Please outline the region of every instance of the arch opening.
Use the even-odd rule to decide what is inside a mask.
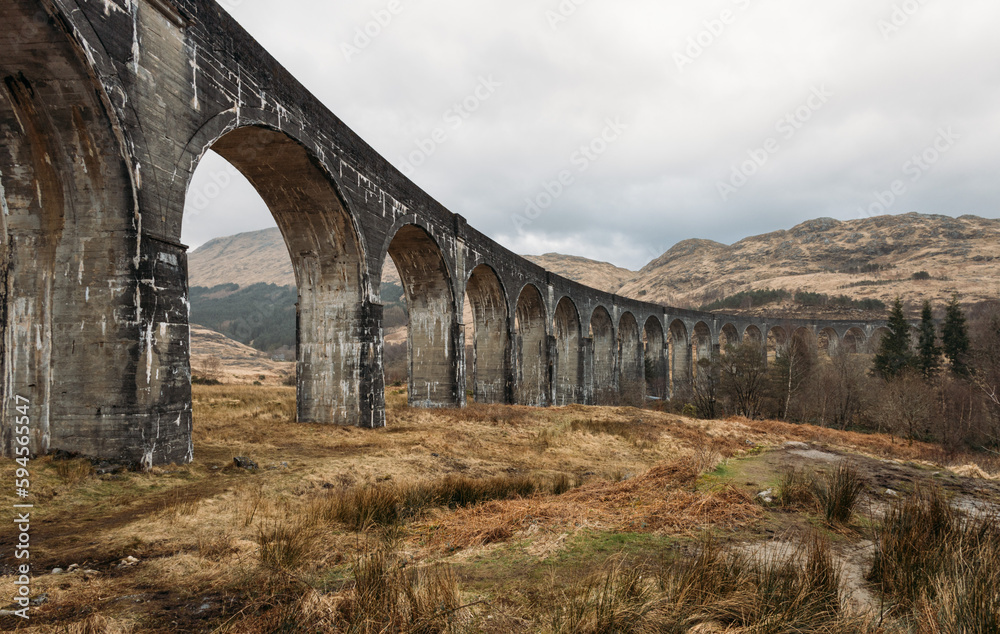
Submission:
[[[569,297],[563,297],[557,305],[554,322],[554,330],[556,343],[555,352],[554,393],[556,406],[564,406],[569,404],[582,402],[582,363],[581,330],[579,314],[575,305]]]
[[[691,365],[691,344],[688,334],[688,329],[682,321],[676,320],[670,324],[668,336],[670,363],[670,377],[672,392],[672,396],[684,391],[690,386],[692,378]]]
[[[396,232],[388,246],[387,253],[399,274],[408,314],[407,349],[408,380],[407,385],[408,403],[413,407],[433,408],[461,406],[464,402],[465,388],[461,385],[459,355],[465,354],[464,331],[459,325],[451,277],[440,248],[431,235],[417,225],[405,225]]]
[[[698,374],[703,366],[702,361],[711,362],[713,354],[712,333],[710,327],[703,322],[698,322],[695,326],[692,341],[692,375],[696,378]]]
[[[547,406],[551,401],[552,368],[549,357],[546,309],[541,293],[534,285],[528,284],[521,292],[515,309],[516,361],[516,402],[521,405],[543,407]]]
[[[371,317],[364,301],[364,261],[361,245],[351,217],[341,201],[332,182],[308,150],[285,133],[263,127],[247,126],[230,131],[212,143],[211,149],[239,171],[265,203],[279,229],[289,257],[296,287],[295,342],[297,421],[378,427],[385,423],[380,407],[372,407],[372,394],[377,392],[381,398],[381,370],[377,379],[363,372],[363,359],[375,357],[376,346],[361,334]]]
[[[509,332],[508,301],[504,290],[494,270],[485,264],[473,270],[466,289],[467,302],[471,311],[472,330],[471,335],[472,346],[471,365],[467,363],[467,372],[471,380],[471,389],[476,403],[509,403],[511,399],[510,388]]]
[[[841,345],[846,352],[856,354],[867,352],[867,340],[864,332],[860,329],[855,327],[848,330],[844,336]]]
[[[817,349],[823,356],[832,357],[836,352],[840,345],[840,338],[835,329],[827,327],[821,330],[817,335]]]
[[[788,342],[788,336],[786,328],[776,326],[768,330],[766,348],[767,359],[768,363],[773,363],[777,358],[779,352]]]
[[[727,323],[722,328],[720,335],[720,340],[719,345],[720,349],[720,353],[724,355],[730,346],[734,347],[739,345],[741,341],[738,330],[733,324]]]
[[[644,355],[644,374],[647,394],[661,400],[668,397],[668,376],[666,342],[661,322],[655,317],[651,316],[645,323],[643,331]]]
[[[617,403],[617,389],[615,373],[615,362],[617,350],[614,325],[609,313],[604,307],[598,306],[594,311],[590,324],[590,335],[593,341],[593,385],[591,390],[594,404],[599,405],[610,405]]]
[[[619,322],[619,347],[620,371],[619,386],[621,402],[628,405],[641,406],[645,400],[644,351],[638,324],[633,314],[625,311]]]

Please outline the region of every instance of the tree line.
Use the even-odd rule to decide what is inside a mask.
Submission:
[[[956,296],[945,308],[943,318],[936,321],[931,303],[924,303],[919,326],[913,327],[905,317],[902,301],[897,299],[889,313],[888,333],[879,341],[873,354],[852,354],[844,347],[830,346],[827,354],[821,354],[816,339],[798,332],[776,348],[770,361],[755,340],[727,346],[723,353],[698,361],[694,381],[676,391],[670,407],[706,418],[733,416],[778,419],[851,430],[889,433],[907,439],[941,443],[951,450],[969,449],[996,452],[1000,449],[1000,303],[981,304],[966,312]]]

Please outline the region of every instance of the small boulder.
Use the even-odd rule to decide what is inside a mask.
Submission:
[[[65,573],[64,569],[59,567],[55,567],[51,572],[51,574],[56,575],[62,574]]]
[[[811,450],[810,446],[807,443],[790,441],[783,444],[783,449],[790,450]]]
[[[258,470],[258,464],[248,457],[239,456],[234,458],[234,465],[238,468],[249,470]]]

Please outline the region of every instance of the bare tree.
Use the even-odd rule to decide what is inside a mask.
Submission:
[[[755,341],[748,341],[736,346],[728,346],[725,355],[720,359],[721,382],[722,390],[729,399],[735,414],[752,418],[760,417],[768,380],[764,349]]]

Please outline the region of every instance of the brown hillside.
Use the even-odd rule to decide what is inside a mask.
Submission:
[[[616,293],[626,282],[635,277],[636,272],[605,262],[600,262],[577,256],[551,253],[539,256],[523,256],[528,260],[543,267],[556,274],[597,289],[612,293]]]
[[[927,299],[939,305],[958,292],[966,303],[995,299],[1000,293],[1000,220],[963,216],[959,218],[913,214],[886,216],[844,222],[826,218],[809,221],[788,230],[750,237],[729,246],[705,240],[687,240],[680,243],[646,266],[618,292],[623,295],[691,309],[744,290],[771,288],[847,295],[855,299],[874,298],[889,302],[899,295],[912,305]],[[912,279],[915,273],[928,272],[933,279],[920,281]]]
[[[810,291],[859,299],[872,298],[888,302],[900,295],[913,307],[926,298],[939,305],[957,292],[967,304],[996,298],[1000,293],[1000,220],[970,216],[954,217],[908,214],[846,221],[825,218],[809,221],[787,230],[747,238],[732,245],[697,239],[683,240],[637,273],[607,263],[558,254],[525,257],[553,272],[600,289],[626,296],[692,309],[741,291],[766,288]],[[279,231],[274,229],[215,239],[192,253],[189,259],[191,284],[201,286],[235,283],[245,286],[259,281],[285,285],[295,284],[289,259]],[[398,275],[389,262],[384,280],[398,283]],[[755,310],[773,311],[795,307],[770,305]],[[926,271],[933,279],[913,280],[913,274]],[[824,316],[839,316],[829,311]]]

